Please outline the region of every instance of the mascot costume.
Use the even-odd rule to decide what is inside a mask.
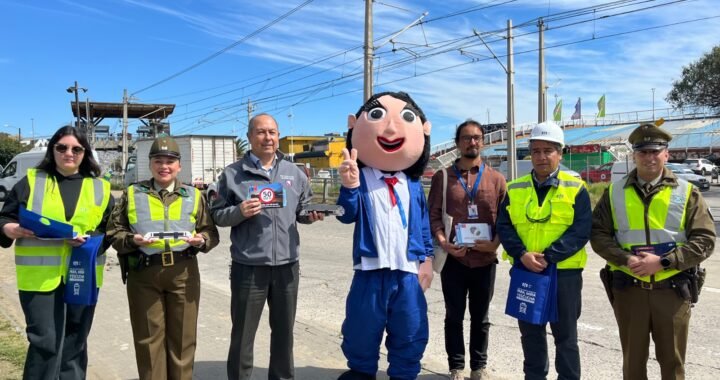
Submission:
[[[337,203],[345,208],[345,213],[337,218],[343,223],[355,223],[353,241],[353,261],[354,275],[346,304],[346,316],[342,328],[343,339],[342,348],[350,370],[340,375],[340,380],[361,379],[376,379],[380,345],[385,331],[389,365],[387,373],[391,379],[415,379],[420,371],[420,361],[428,341],[427,303],[423,292],[432,282],[432,262],[433,250],[426,199],[420,179],[429,159],[431,125],[415,102],[405,93],[384,92],[373,96],[353,115],[348,117],[347,149],[343,150],[344,160],[340,167],[342,186]]]

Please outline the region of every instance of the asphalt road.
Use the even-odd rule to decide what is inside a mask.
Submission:
[[[351,262],[352,226],[343,225],[333,219],[301,227],[301,278],[295,337],[295,362],[297,379],[335,379],[346,367],[340,348],[340,329],[344,316],[344,304],[352,275]],[[210,253],[200,256],[202,287],[195,379],[225,378],[225,366],[230,330],[229,248],[228,229],[221,229],[221,244]],[[110,252],[105,284],[102,289],[89,342],[90,352],[89,379],[133,379],[137,377],[125,290],[121,282],[114,252]],[[584,274],[583,309],[579,324],[579,339],[584,378],[591,379],[621,378],[621,353],[615,321],[597,274],[604,263],[588,246],[589,260]],[[716,333],[717,317],[720,312],[720,256],[716,253],[706,262],[708,277],[699,302],[693,309],[687,359],[687,379],[717,379],[720,375],[720,334]],[[489,348],[489,367],[493,379],[522,379],[522,354],[516,321],[503,313],[509,280],[507,262],[498,266],[495,293],[490,309],[491,333]],[[429,306],[430,340],[423,361],[422,379],[443,379],[447,369],[443,339],[444,308],[439,275],[426,294]],[[17,299],[12,249],[0,249],[0,311],[22,327],[23,320]],[[267,379],[269,329],[265,320],[258,331],[255,347],[256,370],[252,379]],[[704,193],[711,207],[720,207],[720,186]],[[648,366],[650,378],[660,378],[652,347]],[[386,368],[386,357],[381,355],[381,368]],[[551,367],[550,378],[557,377]],[[466,320],[466,337],[469,321],[469,316]]]

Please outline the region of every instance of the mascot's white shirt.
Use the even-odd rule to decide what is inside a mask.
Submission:
[[[392,176],[374,168],[363,167],[360,174],[365,178],[374,216],[374,241],[379,257],[361,257],[361,263],[355,266],[354,269],[367,270],[373,270],[385,268],[413,273],[418,273],[419,264],[417,261],[409,262],[407,257],[408,237],[408,230],[403,225],[398,206],[392,206],[390,199],[390,194],[388,186],[383,178]],[[407,179],[406,175],[402,172],[396,172],[394,176],[399,180],[394,187],[405,214],[405,220],[409,222],[409,202],[410,198]]]

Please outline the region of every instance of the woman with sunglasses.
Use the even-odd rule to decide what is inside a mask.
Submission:
[[[24,368],[23,379],[85,379],[87,364],[87,339],[93,319],[95,305],[77,305],[64,303],[65,283],[69,259],[73,247],[81,246],[86,241],[82,236],[103,233],[114,204],[108,182],[98,178],[101,172],[99,165],[92,156],[90,146],[85,135],[73,127],[66,126],[59,129],[49,141],[46,155],[36,168],[28,169],[27,174],[13,187],[0,213],[0,246],[9,247],[15,241],[15,259],[20,302],[25,316],[29,345]],[[72,240],[38,240],[33,232],[20,226],[18,214],[22,206],[47,218],[71,224],[79,237]],[[97,286],[101,287],[106,245],[102,245],[98,258],[96,270]]]

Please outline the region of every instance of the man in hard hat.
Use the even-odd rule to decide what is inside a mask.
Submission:
[[[656,356],[663,379],[685,379],[684,367],[691,306],[696,301],[701,286],[699,264],[712,254],[716,238],[714,224],[705,202],[698,189],[691,184],[678,178],[664,166],[669,157],[668,144],[672,136],[655,125],[648,123],[640,126],[631,133],[628,139],[633,146],[633,157],[637,168],[625,177],[611,184],[602,196],[594,211],[591,243],[593,250],[607,261],[608,265],[601,273],[616,317],[623,354],[623,379],[646,379],[650,337],[654,340]]]
[[[124,192],[112,214],[107,231],[121,263],[123,282],[127,281],[127,292],[139,379],[144,380],[169,379],[192,380],[193,372],[201,282],[196,255],[200,252],[207,252],[217,245],[219,240],[218,232],[206,206],[206,201],[198,189],[181,183],[177,178],[181,170],[179,145],[172,137],[164,135],[155,139],[149,151],[149,168],[153,178],[132,185]],[[187,232],[186,236],[177,238],[179,232]]]
[[[560,379],[580,379],[581,375],[579,348],[577,342],[577,321],[581,312],[582,271],[586,261],[585,246],[589,239],[591,230],[591,206],[588,192],[583,181],[560,170],[559,166],[564,145],[564,133],[559,126],[551,122],[539,123],[532,131],[529,145],[533,169],[531,173],[508,183],[507,196],[498,210],[497,231],[505,251],[503,257],[512,261],[519,261],[527,270],[538,273],[550,265],[557,265],[557,321],[550,323],[556,350],[555,368]],[[518,320],[524,357],[523,369],[526,379],[544,379],[548,376],[549,364],[545,324],[537,325]]]

